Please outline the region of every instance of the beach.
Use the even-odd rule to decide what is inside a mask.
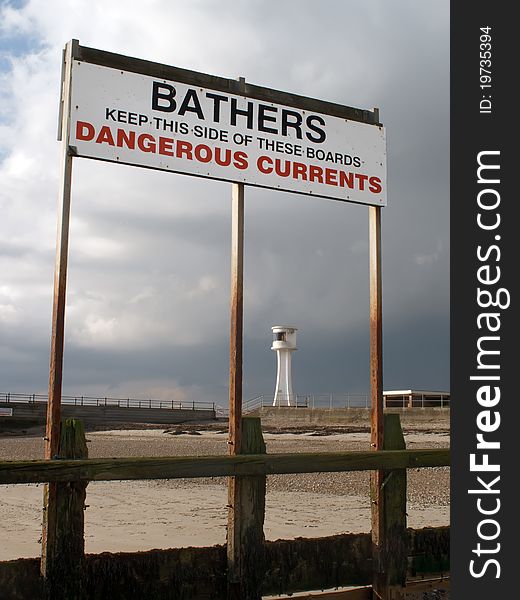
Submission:
[[[226,538],[227,501],[226,478],[199,478],[193,479],[93,482],[88,485],[85,515],[85,548],[88,553],[146,550],[188,546],[207,546],[224,543]],[[370,528],[369,472],[268,475],[264,534],[268,540],[301,537],[319,537],[342,533],[368,532]],[[87,432],[87,444],[90,457],[213,455],[227,453],[227,433],[220,428],[177,427],[169,429],[127,429]],[[0,492],[0,506],[3,517],[0,523],[0,560],[39,556],[40,551],[41,515],[43,484],[28,485],[4,485]],[[408,527],[417,527],[449,525],[449,468],[408,469]],[[268,452],[326,452],[369,449],[368,432],[339,432],[335,429],[328,434],[326,430],[289,433],[264,432]],[[43,458],[43,438],[37,435],[11,435],[0,439],[0,458],[5,461]],[[407,448],[449,448],[448,431],[404,431]]]

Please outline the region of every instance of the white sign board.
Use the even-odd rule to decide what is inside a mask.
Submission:
[[[384,127],[345,119],[232,94],[90,63],[73,60],[72,69],[69,145],[75,148],[77,156],[86,157],[157,169],[377,206],[386,206],[386,147]]]

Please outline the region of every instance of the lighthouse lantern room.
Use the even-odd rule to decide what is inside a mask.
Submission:
[[[273,339],[271,349],[277,353],[277,374],[275,391],[274,395],[273,406],[290,406],[295,405],[296,399],[292,387],[291,358],[292,352],[296,350],[296,334],[297,328],[292,326],[287,326],[277,325],[272,327]]]

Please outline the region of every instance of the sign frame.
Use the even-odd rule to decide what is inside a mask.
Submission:
[[[69,143],[72,152],[77,156],[276,190],[366,205],[386,206],[386,147],[385,130],[374,111],[363,110],[228,79],[83,47],[74,45],[71,58],[72,71]],[[158,91],[153,101],[151,90],[171,88],[172,96],[168,100]],[[222,141],[209,137],[207,130],[222,137]],[[245,112],[250,113],[245,124]]]

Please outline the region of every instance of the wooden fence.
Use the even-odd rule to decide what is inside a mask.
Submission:
[[[449,528],[406,529],[406,468],[449,466],[449,449],[406,450],[398,415],[385,415],[385,450],[328,453],[266,454],[259,419],[248,417],[242,421],[242,454],[227,456],[97,459],[88,459],[83,428],[79,421],[67,420],[62,423],[59,454],[56,460],[0,461],[0,484],[46,482],[45,494],[55,494],[54,513],[43,515],[44,535],[52,528],[52,535],[43,538],[42,559],[22,559],[0,563],[0,586],[2,600],[50,598],[68,600],[93,598],[204,600],[258,600],[264,595],[377,583],[375,588],[384,590],[381,598],[391,600],[405,597],[407,579],[420,573],[444,577],[449,569]],[[91,555],[84,555],[84,506],[88,481],[143,479],[166,479],[228,475],[235,484],[232,502],[239,503],[241,519],[228,533],[227,546],[157,550],[146,552]],[[384,498],[382,539],[376,553],[369,534],[344,534],[325,538],[265,541],[263,530],[265,507],[266,474],[350,471],[354,470],[383,470],[381,487]],[[372,597],[372,587],[367,587],[334,596],[352,600]],[[379,497],[372,488],[372,499]]]

